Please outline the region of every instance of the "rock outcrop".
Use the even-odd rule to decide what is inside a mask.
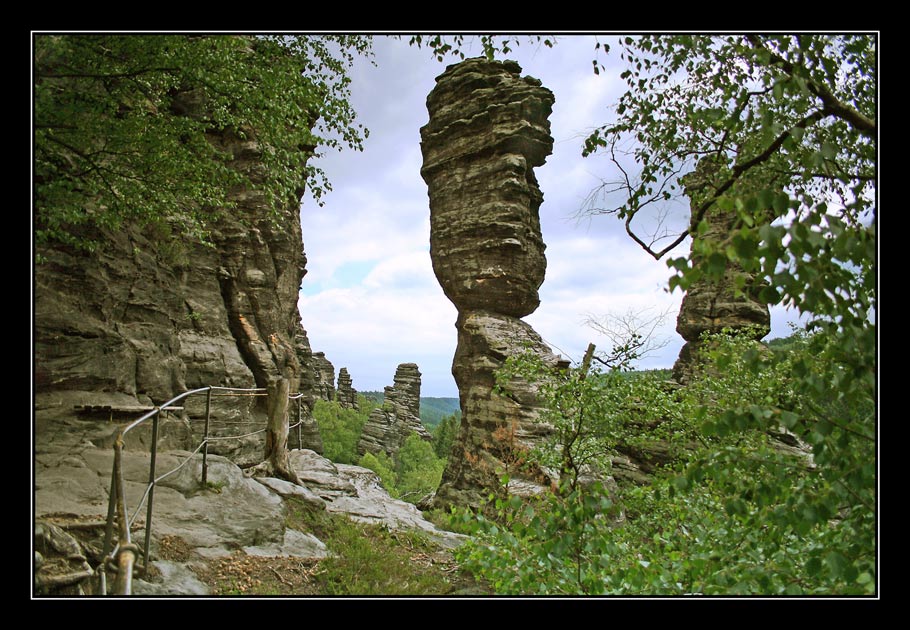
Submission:
[[[508,398],[494,393],[494,374],[508,356],[527,350],[536,353],[555,368],[561,362],[530,326],[520,319],[536,310],[546,267],[539,215],[543,198],[532,169],[543,164],[553,145],[548,119],[555,97],[536,79],[521,76],[518,63],[470,59],[447,68],[428,97],[429,123],[421,129],[423,164],[421,173],[428,187],[431,213],[431,255],[434,271],[447,297],[458,308],[458,343],[452,369],[459,391],[462,419],[460,431],[434,504],[478,506],[482,497],[498,487],[500,474],[509,471],[515,492],[536,492],[550,482],[544,471],[518,472],[513,466],[527,449],[552,430],[536,420],[539,413],[534,388],[526,383],[513,383]]]
[[[433,440],[420,420],[420,396],[421,376],[418,366],[413,363],[399,364],[395,374],[393,385],[385,387],[383,405],[373,410],[363,428],[358,447],[359,454],[384,452],[391,457],[395,457],[408,437],[414,432],[427,441]]]
[[[755,340],[762,339],[770,330],[770,313],[767,303],[758,299],[759,289],[754,274],[747,273],[736,263],[728,261],[721,278],[713,279],[706,275],[691,284],[683,298],[677,320],[676,330],[686,341],[673,367],[673,377],[678,383],[687,384],[697,363],[697,351],[701,343],[701,334],[720,332],[723,328],[739,329],[755,327]],[[703,219],[707,228],[699,232],[697,224],[692,226],[693,240],[690,256],[696,266],[700,261],[695,252],[695,239],[721,243],[729,238],[738,220],[737,213],[712,207],[705,215]],[[713,162],[704,159],[685,180],[686,193],[690,198],[693,212],[713,184]],[[742,189],[750,183],[741,181],[736,187]]]
[[[342,367],[339,371],[337,382],[336,400],[341,407],[355,409],[359,409],[359,405],[357,401],[357,393],[352,384],[352,379],[346,367]]]
[[[333,364],[328,360],[323,352],[312,353],[313,363],[312,362],[315,381],[316,391],[319,398],[326,401],[331,401],[335,400],[335,370]]]
[[[309,346],[297,306],[298,292],[306,266],[297,202],[279,208],[270,207],[257,191],[242,189],[232,194],[236,207],[217,216],[210,226],[210,246],[204,246],[174,233],[166,223],[143,226],[124,224],[120,229],[92,235],[102,244],[94,253],[59,244],[40,245],[35,253],[42,261],[35,268],[34,333],[36,408],[72,407],[72,403],[107,404],[126,395],[136,405],[161,404],[185,390],[207,386],[262,387],[276,378],[291,378],[292,392],[315,385],[308,375],[314,368],[301,362],[300,348]],[[232,423],[228,431],[237,434],[263,427],[266,413],[262,398],[217,398],[213,400],[214,433],[219,434],[219,420]],[[210,135],[213,143],[234,157],[233,167],[249,174],[254,181],[265,177],[260,159],[261,149],[254,139],[241,139],[226,132]],[[262,457],[262,441],[246,448],[224,441],[211,448],[240,459]],[[190,420],[204,415],[204,400],[186,406]],[[319,442],[304,444],[320,450]],[[201,423],[191,422],[194,432]]]
[[[208,485],[201,484],[201,455],[178,449],[159,451],[156,466],[159,475],[182,466],[156,484],[151,541],[153,564],[160,576],[154,584],[134,579],[134,593],[152,595],[208,595],[197,575],[212,559],[223,558],[240,551],[249,556],[291,556],[301,558],[323,558],[329,555],[325,545],[312,535],[285,527],[289,498],[316,509],[341,514],[359,521],[384,525],[390,529],[420,531],[445,548],[456,547],[465,537],[435,529],[412,504],[389,497],[376,474],[365,468],[335,464],[311,450],[291,450],[290,461],[302,485],[273,478],[252,478],[226,457],[208,456]],[[70,423],[37,426],[34,478],[35,543],[34,568],[35,592],[40,595],[70,595],[93,594],[91,576],[100,562],[113,453],[111,447],[100,448],[85,437],[101,434],[103,422],[72,419]],[[149,450],[126,445],[122,460],[125,495],[128,512],[134,511],[148,486]],[[179,562],[166,561],[165,547],[176,541],[186,550]],[[133,541],[144,541],[145,508],[132,531]]]

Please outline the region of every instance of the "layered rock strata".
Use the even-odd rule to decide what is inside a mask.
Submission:
[[[331,401],[335,400],[335,369],[332,363],[328,360],[323,352],[316,352],[312,354],[313,360],[312,364],[316,390],[318,397],[326,401]]]
[[[553,94],[532,77],[521,77],[518,63],[471,59],[447,68],[426,100],[430,122],[421,129],[423,164],[421,173],[428,187],[431,213],[431,255],[434,271],[445,293],[458,310],[458,343],[452,369],[459,391],[462,419],[460,431],[434,503],[442,508],[452,504],[478,506],[491,489],[499,488],[500,474],[510,472],[514,491],[537,492],[550,481],[543,470],[519,471],[516,467],[524,452],[552,430],[537,420],[540,411],[532,385],[512,382],[508,397],[494,393],[494,374],[507,357],[529,350],[555,367],[561,362],[531,327],[520,319],[536,310],[546,265],[538,211],[543,199],[532,168],[543,165],[553,146],[548,119],[554,102]]]
[[[357,451],[362,454],[383,452],[394,459],[407,439],[413,432],[428,442],[432,439],[420,420],[420,398],[421,376],[418,366],[413,363],[399,364],[394,377],[394,385],[385,387],[383,405],[373,410],[363,428]]]
[[[187,390],[206,386],[263,387],[276,378],[290,378],[293,392],[313,385],[304,375],[314,368],[301,363],[300,345],[308,346],[297,306],[298,292],[306,264],[299,218],[299,204],[293,201],[280,208],[270,207],[260,193],[245,189],[232,193],[237,206],[219,215],[210,225],[210,248],[176,235],[166,223],[149,226],[124,225],[118,230],[91,235],[103,245],[93,253],[58,244],[41,245],[36,253],[43,260],[35,269],[34,320],[34,378],[37,412],[65,414],[76,404],[121,404],[126,396],[136,405],[160,404]],[[263,427],[266,408],[259,397],[232,398],[219,396],[213,399],[211,433],[238,435]],[[261,148],[254,139],[240,139],[226,132],[211,135],[212,143],[234,156],[233,167],[250,175],[254,182],[266,176],[261,161]],[[262,436],[250,440],[213,442],[211,449],[232,457],[262,459]],[[200,433],[205,409],[205,396],[189,399],[185,405],[194,433]],[[128,421],[136,417],[110,417],[115,421]],[[321,451],[320,443],[303,444]]]
[[[355,409],[360,409],[357,400],[357,393],[352,384],[352,379],[346,367],[342,367],[339,371],[337,382],[336,399],[341,407]]]
[[[770,312],[767,304],[758,298],[760,288],[754,275],[746,272],[736,262],[728,261],[721,278],[714,279],[706,275],[691,284],[683,298],[677,320],[676,330],[686,341],[673,367],[673,378],[682,385],[688,383],[697,365],[697,354],[703,333],[716,333],[725,328],[738,329],[754,327],[756,341],[770,332]],[[738,221],[736,212],[719,210],[716,206],[708,210],[703,219],[706,229],[693,225],[690,233],[694,234],[690,257],[696,265],[700,263],[694,239],[710,242],[721,243],[729,239]],[[690,198],[693,211],[712,188],[714,174],[713,163],[705,159],[684,181],[686,192]],[[748,184],[742,182],[736,186],[742,191]]]
[[[295,338],[296,353],[301,367],[300,371],[298,392],[300,396],[295,400],[289,412],[290,425],[296,423],[298,419],[302,421],[301,426],[290,431],[289,447],[308,448],[320,454],[323,454],[323,443],[318,425],[312,413],[316,400],[319,399],[317,384],[317,373],[311,347],[305,330],[301,328]]]

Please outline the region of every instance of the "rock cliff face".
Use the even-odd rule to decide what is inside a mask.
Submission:
[[[421,376],[418,366],[413,363],[399,364],[394,377],[394,385],[385,387],[383,406],[373,410],[363,428],[357,451],[362,454],[384,452],[391,457],[395,457],[410,434],[417,433],[423,440],[431,441],[431,437],[420,421],[420,396]]]
[[[313,360],[313,372],[315,380],[316,390],[318,397],[326,401],[331,401],[335,400],[335,370],[333,364],[328,360],[323,352],[317,352],[312,354]]]
[[[357,392],[352,386],[352,379],[346,367],[342,367],[338,374],[336,398],[339,405],[345,408],[360,409],[357,400]]]
[[[683,299],[678,316],[676,330],[686,341],[673,368],[673,378],[683,385],[690,380],[694,368],[701,335],[706,332],[719,332],[724,328],[740,329],[749,326],[757,326],[756,340],[764,337],[770,330],[770,313],[768,305],[755,297],[758,293],[753,274],[746,274],[738,264],[729,261],[722,277],[718,282],[705,277],[691,284]],[[708,227],[697,239],[721,242],[728,239],[737,221],[736,213],[723,211],[713,208],[706,213],[704,219]],[[711,184],[712,178],[712,166],[710,161],[703,161],[685,181],[686,191],[692,201],[693,210]],[[737,277],[745,289],[737,295]],[[698,257],[690,252],[690,256],[698,264]],[[749,184],[740,183],[739,188]]]
[[[494,373],[509,356],[530,349],[555,367],[560,361],[530,326],[519,319],[537,308],[546,265],[538,211],[543,198],[532,169],[543,164],[553,148],[548,119],[555,97],[535,79],[521,76],[518,63],[471,59],[446,68],[427,100],[430,122],[421,129],[423,164],[421,173],[428,186],[431,212],[431,255],[433,268],[445,293],[458,310],[458,343],[452,369],[459,391],[462,419],[460,432],[434,503],[442,507],[454,504],[476,506],[491,489],[499,487],[498,477],[551,428],[535,421],[539,413],[534,390],[529,384],[514,383],[510,398],[494,394]],[[530,472],[523,478],[511,469],[515,487],[533,491],[549,481],[543,471]]]
[[[305,330],[301,327],[295,338],[295,347],[298,360],[300,364],[299,386],[298,390],[301,396],[289,411],[290,415],[290,424],[295,424],[297,417],[303,421],[299,429],[292,430],[289,445],[299,448],[308,448],[320,454],[323,454],[323,444],[318,425],[311,413],[318,397],[316,361],[314,359],[310,344]]]
[[[103,247],[94,254],[59,245],[42,246],[37,253],[44,259],[35,272],[35,371],[36,409],[72,409],[72,404],[108,404],[125,396],[140,404],[159,404],[188,389],[205,386],[264,387],[271,379],[290,377],[293,391],[313,387],[312,366],[306,365],[309,346],[297,307],[297,298],[306,263],[296,202],[274,210],[256,193],[242,189],[233,195],[238,206],[211,224],[212,247],[201,246],[175,236],[166,225],[143,229],[128,225],[117,231],[98,235]],[[216,435],[220,420],[250,424],[225,428],[225,432],[234,434],[264,425],[265,409],[259,398],[216,398],[213,413]],[[234,167],[261,177],[260,150],[255,141],[223,136],[212,141],[235,156]],[[215,450],[235,457],[239,447],[223,441]],[[187,406],[190,419],[203,414],[204,400]],[[249,443],[243,450],[254,459],[262,453]],[[321,451],[321,443],[314,441],[303,445]],[[308,401],[316,397],[307,391]]]

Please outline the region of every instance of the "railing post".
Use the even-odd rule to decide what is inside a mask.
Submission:
[[[131,543],[125,500],[122,465],[122,456],[123,438],[122,433],[115,443],[114,477],[111,484],[116,484],[117,506],[120,534],[120,538],[118,546],[117,562],[118,570],[114,585],[116,595],[131,595],[131,587],[132,573],[136,557],[136,547]]]
[[[118,498],[117,472],[118,457],[116,444],[115,447],[115,454],[112,469],[109,496],[109,502],[104,541],[102,549],[102,561],[101,572],[99,578],[99,589],[102,595],[106,595],[105,563],[108,555],[112,549],[113,530],[114,526],[114,520]]]
[[[298,449],[302,449],[302,438],[301,429],[302,431],[301,422],[301,405],[302,397],[297,397],[297,429],[298,445]]]
[[[151,459],[149,473],[149,488],[147,512],[145,527],[145,546],[144,550],[145,560],[143,571],[143,578],[147,575],[151,559],[150,545],[153,503],[154,490],[155,484],[155,474],[160,413],[160,407],[152,418]]]
[[[206,400],[206,409],[203,440],[204,444],[203,448],[202,467],[202,478],[201,482],[204,489],[207,484],[207,463],[208,441],[208,435],[210,420],[212,389],[209,387]]]

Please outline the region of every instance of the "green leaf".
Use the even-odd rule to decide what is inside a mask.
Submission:
[[[805,569],[808,575],[812,577],[817,577],[820,575],[822,568],[822,563],[818,556],[813,556],[806,562]]]
[[[760,291],[759,296],[762,302],[771,305],[777,305],[781,300],[781,294],[775,287],[767,286]]]
[[[835,551],[831,551],[825,556],[824,561],[832,575],[836,578],[840,578],[844,576],[850,564],[848,560],[841,554]]]
[[[782,411],[780,415],[780,424],[788,429],[793,429],[799,421],[799,416],[793,412],[787,411]]]
[[[726,269],[727,265],[727,257],[720,253],[715,252],[710,255],[706,261],[705,266],[706,272],[710,275],[716,277],[720,277]]]
[[[768,189],[762,189],[758,194],[758,203],[760,208],[764,209],[773,207],[776,194],[774,190]]]
[[[783,215],[789,209],[790,201],[789,194],[782,192],[775,194],[772,203],[772,205],[775,211],[778,215]]]

